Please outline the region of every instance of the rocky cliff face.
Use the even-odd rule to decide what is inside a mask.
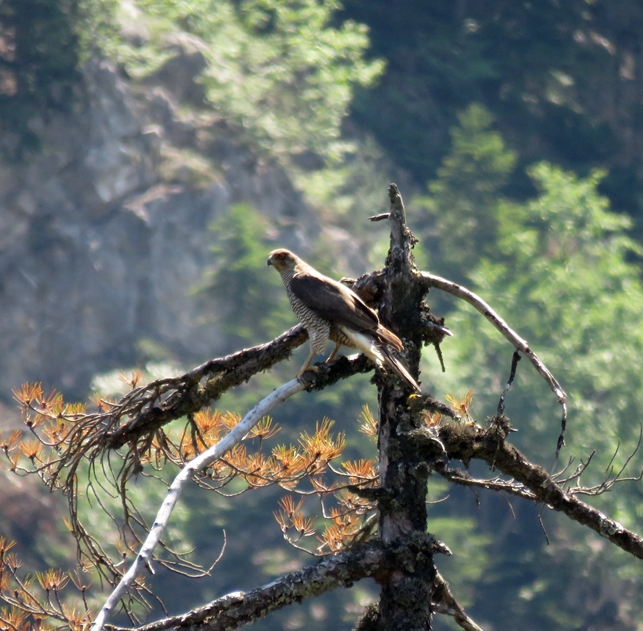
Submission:
[[[220,124],[210,136],[208,163],[213,176],[195,177],[195,169],[183,163],[181,151],[195,143],[198,127],[177,115],[177,101],[200,99],[199,86],[191,79],[200,66],[198,55],[183,54],[167,65],[152,84],[137,92],[109,64],[94,62],[87,67],[70,112],[54,112],[32,123],[43,139],[44,150],[23,164],[0,166],[0,399],[10,400],[11,390],[26,381],[40,381],[73,397],[83,397],[95,372],[137,363],[137,341],[146,337],[188,362],[200,362],[224,350],[222,337],[189,294],[202,279],[203,269],[213,263],[210,249],[213,237],[207,226],[234,203],[245,201],[270,217],[277,229],[280,243],[303,250],[319,228],[283,172],[261,161]]]

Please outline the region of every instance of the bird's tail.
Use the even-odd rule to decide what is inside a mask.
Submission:
[[[386,359],[385,364],[392,368],[397,375],[404,381],[408,383],[417,393],[421,392],[420,387],[415,380],[410,374],[406,368],[398,358],[394,356],[390,349],[383,345],[379,347],[381,352]]]
[[[343,332],[352,340],[354,347],[358,349],[371,359],[381,368],[387,366],[391,368],[400,378],[411,386],[418,393],[421,391],[419,386],[399,359],[393,353],[392,349],[372,336],[364,333],[360,333],[343,327]]]

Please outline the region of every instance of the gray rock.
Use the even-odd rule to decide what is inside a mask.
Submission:
[[[84,398],[93,375],[116,367],[133,366],[141,359],[136,342],[149,338],[185,364],[201,362],[225,350],[225,340],[190,293],[203,279],[203,270],[214,263],[210,249],[214,235],[206,228],[232,204],[245,201],[273,220],[279,243],[305,252],[320,228],[282,170],[259,159],[222,123],[209,135],[215,139],[205,147],[197,147],[194,125],[177,115],[176,101],[181,96],[194,102],[201,98],[197,87],[191,88],[188,79],[199,69],[199,57],[185,54],[185,73],[181,74],[181,55],[160,73],[158,84],[136,93],[107,62],[91,62],[84,71],[84,84],[78,87],[71,113],[54,112],[35,123],[44,142],[44,150],[23,164],[0,167],[0,399],[10,401],[12,389],[27,381],[41,381],[46,389],[57,388],[70,398]],[[169,176],[163,172],[163,153],[187,147],[200,154],[216,173],[204,187],[203,178],[192,185],[186,164]],[[181,75],[178,96],[164,82]]]

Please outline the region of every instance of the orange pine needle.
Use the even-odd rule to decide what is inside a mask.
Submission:
[[[369,407],[366,403],[362,408],[361,416],[361,420],[360,431],[368,436],[375,438],[378,433],[378,425]]]
[[[473,393],[471,389],[469,389],[462,400],[458,400],[455,396],[448,394],[446,395],[446,399],[454,411],[462,417],[471,422],[470,409],[473,397]]]

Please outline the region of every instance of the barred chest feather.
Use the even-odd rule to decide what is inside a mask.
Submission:
[[[282,274],[282,278],[291,307],[300,322],[308,332],[311,348],[316,354],[320,354],[324,352],[328,339],[332,339],[336,341],[331,329],[336,329],[328,321],[318,315],[301,301],[292,291],[290,284],[293,274]]]

